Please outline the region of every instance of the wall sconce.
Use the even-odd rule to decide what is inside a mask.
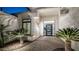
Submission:
[[[61,7],[63,8],[60,8],[60,14],[63,15],[64,15],[69,13],[69,9],[65,7]]]

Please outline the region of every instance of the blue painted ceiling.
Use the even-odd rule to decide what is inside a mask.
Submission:
[[[3,13],[14,14],[25,12],[27,12],[31,10],[27,7],[0,7],[0,11],[5,12]]]

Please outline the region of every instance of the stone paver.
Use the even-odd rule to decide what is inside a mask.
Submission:
[[[52,51],[57,48],[64,48],[64,42],[61,40],[55,37],[54,37],[48,36],[50,37],[41,37],[37,40],[19,49],[13,51]]]

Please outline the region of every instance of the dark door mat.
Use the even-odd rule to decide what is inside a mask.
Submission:
[[[57,48],[52,51],[65,51],[65,48]],[[71,51],[75,51],[73,48]]]

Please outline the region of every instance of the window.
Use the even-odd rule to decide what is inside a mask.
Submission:
[[[22,29],[23,29],[25,34],[27,35],[31,35],[31,19],[29,18],[27,19],[23,19],[22,24]]]

